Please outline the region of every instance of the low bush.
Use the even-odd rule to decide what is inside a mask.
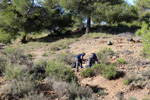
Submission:
[[[56,60],[67,65],[71,65],[75,60],[75,55],[71,53],[60,53],[57,58]]]
[[[131,83],[130,80],[126,79],[124,79],[123,84],[124,85],[129,85]]]
[[[107,64],[102,63],[104,64],[95,64],[91,67],[93,72],[94,72],[95,76],[96,75],[102,74],[102,71],[106,65]]]
[[[59,41],[52,44],[50,48],[51,51],[58,51],[64,49],[69,49],[69,45],[75,41],[74,39],[63,39]]]
[[[83,78],[90,77],[94,76],[95,74],[91,68],[86,68],[86,69],[81,71],[80,74]]]
[[[14,65],[7,64],[6,68],[5,66],[4,77],[8,80],[16,79],[19,80],[23,80],[24,78],[28,78],[29,77],[29,73],[27,72],[29,72],[28,67],[23,65],[19,65],[13,64]]]
[[[51,61],[47,63],[46,68],[46,75],[50,77],[53,77],[54,76],[58,79],[60,79],[64,81],[71,82],[74,78],[75,80],[75,76],[72,70],[70,70],[72,69],[67,66],[63,64],[59,63],[55,63],[54,61]]]
[[[70,97],[69,90],[68,91],[69,87],[70,84],[66,82],[56,81],[54,81],[52,85],[53,90],[57,91],[57,93],[59,97],[60,98],[64,96],[65,94],[66,97]]]
[[[47,53],[43,53],[42,56],[45,57],[49,55]]]
[[[9,63],[13,64],[17,64],[24,65],[24,64],[30,66],[31,66],[32,62],[31,64],[29,57],[26,56],[28,55],[25,55],[23,50],[15,49],[17,48],[7,47],[9,48],[5,48],[2,52],[8,59]]]
[[[130,73],[129,75],[124,77],[123,83],[124,85],[128,85],[132,83],[132,82],[137,83],[141,81],[145,81],[145,78],[143,77],[138,76],[134,73]]]
[[[75,99],[77,97],[82,97],[80,98],[84,97],[88,97],[88,98],[92,97],[92,93],[93,93],[92,89],[87,87],[83,87],[79,86],[76,82],[72,81],[72,83],[70,83],[69,90],[70,97],[71,99]]]
[[[150,69],[148,69],[144,71],[143,70],[141,74],[145,77],[148,77],[146,78],[150,79]]]
[[[28,57],[31,61],[33,59],[35,55],[31,53],[28,53],[27,55],[26,53],[27,59]]]
[[[46,77],[45,73],[45,69],[47,64],[47,62],[43,60],[41,60],[33,64],[32,68],[30,69],[32,69],[30,73],[31,73],[33,78],[37,80],[40,80],[45,78]]]
[[[4,73],[6,65],[7,65],[7,59],[4,55],[0,54],[0,74]]]
[[[111,79],[116,77],[117,73],[115,66],[112,64],[108,64],[110,65],[105,66],[102,71],[102,76],[108,79]]]
[[[1,88],[0,88],[3,99],[8,99],[9,100],[22,98],[26,95],[31,91],[35,91],[35,84],[34,84],[29,80],[20,81],[14,80],[12,80],[7,83]]]
[[[124,77],[123,82],[124,85],[128,85],[134,81],[134,79],[132,79],[132,75],[133,77],[132,73],[131,75],[127,76]]]
[[[107,63],[108,61],[108,56],[115,54],[114,53],[114,51],[110,48],[105,48],[101,50],[97,53],[96,54],[98,58],[101,63]]]
[[[26,95],[25,96],[23,99],[20,100],[49,100],[48,97],[44,96],[43,92],[42,94],[41,92],[40,94],[34,91],[35,92],[31,91],[33,92],[30,92]]]
[[[126,64],[126,61],[124,59],[120,58],[119,60],[118,58],[116,62],[119,64]]]
[[[108,79],[111,79],[116,77],[117,73],[115,66],[112,64],[107,64],[109,65],[105,64],[96,64],[91,67],[87,68],[86,69],[81,71],[80,73],[83,78],[88,77],[93,77],[91,76],[102,74],[102,76]]]
[[[81,99],[85,97],[86,98],[90,98],[92,97],[92,93],[93,93],[92,89],[87,87],[82,87],[77,84],[76,81],[72,81],[71,83],[64,82],[51,79],[47,79],[46,83],[47,82],[51,87],[52,85],[52,89],[56,91],[60,99],[61,97],[61,100],[64,100],[65,97],[65,100],[75,100],[75,98],[79,97]]]
[[[108,94],[105,92],[103,91],[105,90],[99,90],[98,93],[99,96],[103,96]]]

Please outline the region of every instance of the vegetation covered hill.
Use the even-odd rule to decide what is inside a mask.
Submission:
[[[150,76],[149,72],[150,63],[149,59],[150,55],[150,31],[149,27],[150,17],[150,11],[149,13],[150,4],[150,0],[136,0],[134,5],[129,5],[123,0],[0,0],[0,100],[13,100],[11,99],[19,100],[150,100],[150,88],[149,90],[150,83]],[[80,68],[78,73],[74,68],[70,68],[75,59],[76,55],[81,53],[86,52],[85,60],[82,62],[85,67],[90,53],[96,53],[100,64],[96,64],[89,68],[89,67]]]

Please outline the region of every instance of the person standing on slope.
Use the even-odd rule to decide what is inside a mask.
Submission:
[[[78,54],[75,58],[76,64],[76,70],[78,73],[79,70],[78,69],[79,65],[82,69],[82,65],[83,57],[87,54],[83,53],[82,54]]]

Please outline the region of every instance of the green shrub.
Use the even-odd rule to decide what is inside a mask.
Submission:
[[[81,77],[86,78],[87,77],[91,77],[95,75],[93,71],[89,66],[87,69],[86,67],[86,69],[81,71],[80,73]]]
[[[92,89],[87,87],[83,87],[79,86],[76,82],[72,81],[70,84],[69,89],[70,99],[74,100],[76,97],[82,97],[80,98],[84,97],[88,97],[88,98],[92,97],[92,93],[93,93]]]
[[[56,45],[52,45],[50,48],[51,51],[59,51],[60,50],[58,46]]]
[[[12,64],[14,65],[7,64],[7,66],[5,68],[4,77],[8,80],[15,79],[19,80],[23,80],[24,78],[28,78],[29,76],[29,72],[28,74],[29,71],[27,66],[22,65],[18,65]]]
[[[42,56],[45,57],[49,55],[47,53],[43,53]]]
[[[31,59],[32,60],[33,59],[35,55],[30,53],[26,54],[27,58]]]
[[[124,59],[120,58],[121,59],[117,59],[117,63],[120,64],[126,64],[126,61]]]
[[[45,97],[43,93],[40,93],[40,94],[34,91],[35,92],[31,91],[33,92],[30,92],[26,95],[25,96],[23,99],[20,100],[48,100],[48,97]]]
[[[97,53],[96,54],[101,63],[107,63],[108,61],[108,57],[109,55],[113,55],[114,53],[114,51],[110,48],[105,48],[101,50]]]
[[[75,80],[75,76],[72,70],[70,70],[72,69],[68,67],[63,64],[59,63],[55,63],[54,61],[51,61],[47,63],[46,68],[46,75],[50,77],[53,77],[54,76],[58,79],[60,79],[64,81],[71,82],[74,78]]]
[[[67,65],[71,65],[75,60],[75,55],[74,55],[71,53],[60,53],[57,58],[56,60],[58,60],[58,61]]]
[[[65,94],[68,98],[70,96],[69,93],[69,89],[68,91],[69,87],[70,84],[66,82],[58,81],[54,81],[52,85],[52,89],[56,91],[57,91],[57,93],[59,97],[60,98],[64,96]]]
[[[31,73],[33,78],[37,80],[40,80],[45,78],[46,77],[45,73],[45,69],[47,64],[47,62],[43,60],[41,60],[33,64],[32,69],[32,73]]]
[[[108,64],[110,65],[105,66],[102,71],[102,76],[108,79],[111,79],[116,77],[117,73],[117,72],[114,65],[112,64]]]
[[[125,78],[124,76],[123,83],[125,85],[129,85],[133,80],[129,77],[131,76],[126,76]]]
[[[6,33],[6,32],[0,30],[0,43],[6,43],[4,44],[10,43],[12,38],[13,38],[11,34],[10,33]]]
[[[136,82],[139,80],[143,80],[139,77],[137,77],[137,75],[133,73],[128,74],[130,75],[124,77],[123,82],[124,85],[128,85],[132,83],[133,81]]]
[[[108,94],[103,91],[105,90],[99,90],[98,93],[99,96],[107,95]]]
[[[1,52],[8,58],[8,60],[11,64],[15,64],[16,63],[21,65],[25,65],[23,64],[30,66],[31,63],[29,57],[28,57],[25,55],[23,50],[16,49],[16,48],[9,47],[5,49]]]
[[[0,74],[4,73],[6,65],[7,65],[7,59],[4,55],[0,54]]]
[[[1,92],[3,99],[8,99],[9,100],[22,98],[26,95],[31,91],[35,91],[35,86],[30,80],[26,80],[22,81],[11,80],[11,81],[7,83],[3,86],[1,88]]]
[[[102,74],[102,76],[108,79],[111,79],[116,77],[117,73],[115,66],[112,64],[107,64],[109,65],[103,64],[96,64],[91,67],[87,68],[86,69],[81,71],[80,73],[83,78],[88,77],[93,77],[91,76]]]
[[[126,79],[126,80],[123,81],[123,85],[129,85],[130,81]]]
[[[96,75],[102,74],[102,70],[105,68],[106,64],[102,63],[103,64],[95,64],[91,67],[93,72],[94,72],[95,76]]]
[[[91,67],[87,67],[84,71],[83,69],[80,73],[82,75],[80,76],[84,78],[89,77],[93,77],[91,76],[102,74],[102,71],[106,65],[107,64],[95,64]]]
[[[81,98],[85,98],[83,97],[87,98],[91,98],[92,97],[92,93],[93,93],[92,89],[88,87],[82,87],[77,84],[76,81],[72,81],[71,83],[64,82],[55,80],[56,79],[50,79],[50,78],[46,80],[46,84],[47,82],[51,88],[52,89],[57,92],[58,95],[60,99],[64,99],[64,98],[68,100],[76,100],[74,99],[78,97]]]

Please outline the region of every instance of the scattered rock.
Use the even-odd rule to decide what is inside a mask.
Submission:
[[[135,42],[135,40],[131,38],[130,38],[128,39],[127,40],[127,41],[134,42]]]

